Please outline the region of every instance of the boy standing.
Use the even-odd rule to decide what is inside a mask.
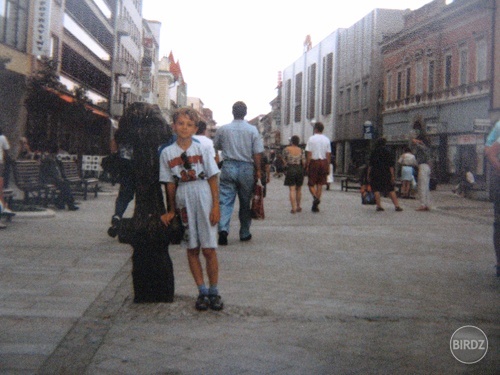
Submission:
[[[174,217],[176,210],[180,211],[183,224],[186,228],[185,235],[181,245],[187,248],[188,263],[199,293],[195,306],[197,310],[203,311],[208,309],[223,310],[223,303],[218,292],[218,261],[216,252],[217,242],[217,227],[220,217],[218,186],[218,178],[219,170],[210,150],[192,139],[198,129],[199,115],[194,109],[187,107],[177,109],[173,116],[174,130],[178,136],[175,143],[165,148],[160,155],[160,182],[166,184],[166,191],[169,211],[160,218],[167,227]],[[209,281],[209,288],[204,284],[203,270],[200,259],[200,247],[206,262],[206,270]]]

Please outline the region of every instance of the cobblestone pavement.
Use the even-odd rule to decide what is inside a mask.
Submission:
[[[499,279],[494,276],[492,239],[492,206],[489,202],[472,201],[452,195],[447,185],[433,192],[434,208],[431,212],[415,212],[418,201],[402,200],[403,212],[395,212],[389,200],[384,199],[385,212],[375,212],[374,206],[362,206],[357,192],[341,192],[337,185],[324,193],[319,214],[310,213],[311,198],[304,189],[304,212],[293,215],[289,213],[288,195],[282,179],[274,179],[268,187],[268,196],[265,200],[266,220],[253,222],[253,240],[247,243],[238,242],[236,216],[232,222],[229,245],[218,249],[220,265],[220,290],[226,305],[222,312],[198,312],[194,310],[196,291],[188,269],[185,253],[178,245],[170,248],[176,280],[176,300],[170,304],[132,304],[130,247],[119,244],[105,235],[115,196],[104,194],[83,203],[79,212],[58,212],[51,218],[36,219],[18,216],[0,236],[0,374],[362,374],[369,373],[456,374],[497,374],[500,367]],[[453,358],[449,346],[452,333],[463,325],[476,325],[488,335],[489,350],[484,359],[473,365],[462,364]]]

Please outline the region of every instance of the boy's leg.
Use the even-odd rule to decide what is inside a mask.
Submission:
[[[207,274],[209,279],[210,288],[209,289],[209,293],[210,309],[218,311],[222,310],[224,305],[218,292],[217,286],[218,280],[218,262],[216,250],[213,248],[205,248],[202,250],[206,261]]]
[[[196,249],[188,249],[187,252],[188,261],[189,267],[195,282],[198,287],[204,284],[203,273],[203,271],[199,256],[199,248],[194,248]]]
[[[209,286],[213,286],[218,284],[218,260],[216,250],[212,248],[205,248],[201,250],[203,251],[204,256],[206,260],[206,268],[207,274],[209,281]]]
[[[199,248],[196,248],[187,250],[188,262],[190,270],[193,276],[195,282],[198,288],[199,294],[195,304],[195,308],[200,311],[204,311],[208,309],[210,305],[210,301],[208,297],[208,291],[204,283],[203,275],[203,271],[199,256]]]

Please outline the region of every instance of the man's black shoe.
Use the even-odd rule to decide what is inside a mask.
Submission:
[[[240,241],[247,242],[245,241],[250,241],[252,239],[252,235],[250,234],[249,236],[242,238],[240,238]]]
[[[209,295],[208,297],[210,304],[211,305],[209,305],[211,309],[216,311],[220,311],[223,309],[224,305],[219,295]]]
[[[220,233],[219,231],[219,236],[218,243],[219,245],[224,246],[228,244],[228,239],[227,241],[228,233],[225,231],[221,231]]]

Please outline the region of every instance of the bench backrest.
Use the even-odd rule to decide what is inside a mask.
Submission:
[[[61,162],[63,171],[62,171],[65,178],[70,179],[79,179],[80,177],[78,170],[78,166],[76,162],[75,161],[67,160],[62,160]]]
[[[23,191],[27,191],[37,189],[41,187],[42,183],[40,177],[40,162],[36,160],[16,160],[14,166],[14,176],[16,185],[19,189]]]

